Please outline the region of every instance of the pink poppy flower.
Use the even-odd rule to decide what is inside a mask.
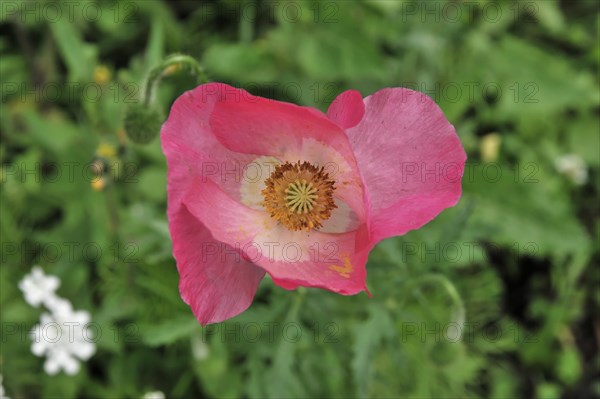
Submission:
[[[461,194],[461,182],[466,155],[453,127],[436,104],[424,94],[403,88],[386,88],[364,98],[355,90],[344,92],[332,103],[326,115],[315,109],[258,97],[224,84],[209,83],[185,93],[175,101],[161,131],[162,146],[168,163],[168,216],[174,255],[180,275],[180,293],[201,324],[221,322],[242,312],[249,307],[264,273],[268,273],[276,284],[288,290],[301,286],[322,288],[344,295],[351,295],[366,290],[366,265],[368,254],[377,242],[421,227],[446,208],[456,204]]]

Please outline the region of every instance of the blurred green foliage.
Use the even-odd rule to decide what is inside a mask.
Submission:
[[[161,390],[169,397],[377,397],[432,398],[482,397],[582,398],[600,394],[598,348],[598,274],[599,105],[598,4],[594,1],[449,2],[379,1],[109,1],[98,3],[84,0],[67,3],[3,1],[0,14],[2,97],[0,128],[2,265],[0,269],[1,340],[0,369],[8,397],[139,397],[151,390]],[[230,83],[258,95],[325,109],[337,94],[352,87],[367,95],[383,87],[403,86],[421,90],[433,97],[454,125],[469,155],[461,202],[418,231],[383,242],[369,256],[368,285],[374,296],[345,297],[315,289],[284,291],[266,278],[251,309],[226,323],[202,329],[181,300],[166,219],[166,167],[158,139],[145,147],[129,143],[122,130],[125,108],[140,101],[145,75],[171,52],[182,52],[200,60],[211,80]],[[99,327],[97,353],[75,377],[44,375],[41,359],[32,355],[27,330],[38,321],[40,310],[27,306],[16,284],[37,263],[63,280],[58,294],[72,301],[76,309],[88,310]],[[165,115],[173,99],[196,83],[185,71],[171,71],[160,86],[156,98]],[[588,180],[579,186],[554,167],[563,154],[578,154],[587,168]],[[486,148],[491,133],[499,140],[499,148]]]

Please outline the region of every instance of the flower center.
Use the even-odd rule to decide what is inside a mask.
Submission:
[[[314,208],[314,203],[318,197],[317,192],[313,185],[305,180],[301,181],[297,180],[293,183],[291,183],[285,191],[289,195],[285,196],[286,204],[291,211],[299,214],[306,213]]]
[[[307,162],[298,162],[294,164],[288,162],[277,166],[272,174],[265,181],[266,188],[262,192],[264,198],[263,205],[272,218],[280,222],[290,230],[295,231],[304,229],[308,231],[320,228],[323,221],[330,218],[332,210],[337,207],[333,198],[334,187],[335,183],[324,170],[324,167],[319,168]]]

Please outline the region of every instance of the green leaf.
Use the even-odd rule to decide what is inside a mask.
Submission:
[[[358,397],[364,398],[369,397],[369,389],[372,382],[374,370],[372,366],[372,361],[376,351],[384,339],[391,337],[393,329],[393,324],[385,310],[374,305],[369,307],[370,318],[365,322],[356,326],[354,330],[355,343],[353,347],[353,356],[351,364],[354,378],[357,388]]]
[[[207,358],[195,361],[193,365],[195,372],[201,383],[202,390],[211,397],[220,398],[236,398],[240,396],[240,392],[242,388],[239,369],[233,367],[229,360],[230,352],[222,339],[211,339],[209,346],[209,353]]]
[[[58,22],[49,24],[63,58],[69,70],[69,79],[75,81],[91,81],[93,69],[96,63],[97,54],[97,50],[96,46],[86,44],[82,39],[80,33],[68,20],[68,18],[61,18]]]
[[[578,381],[581,376],[582,371],[581,362],[580,356],[576,349],[570,347],[563,350],[556,365],[557,372],[560,378],[564,383],[568,385],[572,385]]]
[[[157,324],[148,324],[140,325],[140,329],[143,342],[152,347],[171,344],[176,341],[190,336],[195,333],[199,332],[201,328],[199,323],[193,316],[187,315],[163,321]]]

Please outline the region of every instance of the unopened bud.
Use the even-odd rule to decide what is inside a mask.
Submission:
[[[146,144],[150,142],[159,134],[163,119],[159,113],[154,109],[146,105],[140,104],[134,104],[127,109],[124,121],[124,126],[127,136],[134,142],[140,144]]]

